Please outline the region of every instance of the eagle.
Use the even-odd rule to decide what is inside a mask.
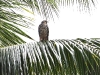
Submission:
[[[40,41],[47,41],[48,40],[49,32],[49,28],[47,24],[47,20],[43,20],[40,25],[39,24],[38,30]]]

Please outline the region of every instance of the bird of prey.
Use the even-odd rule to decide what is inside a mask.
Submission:
[[[39,26],[38,29],[40,41],[44,41],[48,40],[49,33],[49,29],[47,23],[46,19],[45,21],[44,19]]]

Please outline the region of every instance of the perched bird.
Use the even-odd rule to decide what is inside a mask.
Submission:
[[[49,29],[47,23],[46,19],[45,21],[44,19],[39,26],[38,29],[40,41],[44,41],[48,40],[49,33]]]

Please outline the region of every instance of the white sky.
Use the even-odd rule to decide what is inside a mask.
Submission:
[[[49,28],[49,38],[50,40],[55,39],[69,39],[84,38],[100,38],[100,3],[98,3],[97,5],[96,3],[96,8],[91,11],[91,13],[87,13],[78,11],[79,10],[75,8],[71,6],[72,7],[68,7],[62,8],[60,10],[59,18],[56,17],[54,18],[55,22],[54,22],[50,20],[48,24]],[[43,19],[38,15],[36,15],[35,20],[33,23],[36,25],[32,28],[35,30],[28,30],[28,34],[32,37],[37,41],[39,41],[38,30],[38,26],[41,22]],[[30,41],[28,40],[27,40],[28,42]]]

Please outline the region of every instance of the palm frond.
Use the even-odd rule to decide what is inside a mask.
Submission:
[[[32,39],[29,35],[26,34],[23,30],[19,28],[21,26],[22,29],[24,27],[29,28],[31,24],[32,26],[33,24],[28,22],[28,20],[26,16],[25,17],[22,15],[15,12],[14,9],[19,10],[23,10],[18,6],[20,5],[24,5],[22,4],[17,3],[19,2],[13,3],[16,1],[11,2],[13,1],[10,2],[10,0],[0,0],[0,4],[1,2],[0,7],[0,47],[2,47],[16,44],[21,43],[25,43],[24,39],[23,41],[22,38],[19,36],[17,35],[19,35]],[[26,18],[26,20],[23,19]]]
[[[26,6],[32,8],[33,12],[35,12],[36,11],[46,19],[49,20],[47,19],[54,18],[54,14],[56,14],[58,17],[59,9],[59,5],[63,6],[68,5],[72,5],[76,4],[77,5],[78,3],[78,7],[84,10],[86,9],[84,8],[89,9],[91,9],[91,6],[94,5],[95,5],[95,0],[12,0],[14,1],[10,0],[5,1],[7,0],[3,1],[4,2],[6,2],[8,6],[12,5],[13,6],[17,5],[18,6],[22,6],[20,5]]]
[[[38,42],[28,43],[12,46],[7,47],[5,48],[1,48],[0,51],[0,57],[2,61],[0,62],[1,66],[0,75],[10,74],[17,75],[21,75],[19,74],[26,75],[99,75],[100,73],[100,55],[98,54],[100,51],[100,49],[98,49],[98,52],[96,52],[97,50],[96,48],[100,48],[99,47],[99,42],[98,40],[88,39],[78,39],[74,40],[54,40],[43,42]],[[84,40],[89,44],[87,44],[82,40]],[[93,45],[90,45],[90,41],[91,43]],[[92,49],[91,46],[93,46],[94,47]],[[95,43],[93,42],[94,40],[95,42]]]

